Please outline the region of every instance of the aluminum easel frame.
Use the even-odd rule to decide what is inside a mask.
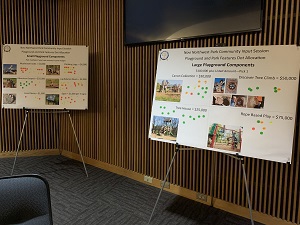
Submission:
[[[25,109],[25,117],[21,133],[18,144],[16,154],[14,160],[13,166],[12,168],[11,175],[13,175],[14,170],[16,163],[17,158],[20,147],[21,142],[23,135],[24,130],[27,120],[29,113],[36,113],[47,114],[68,113],[69,118],[72,128],[76,141],[79,151],[84,168],[86,175],[88,178],[88,173],[85,164],[82,154],[78,139],[76,134],[74,126],[70,113],[70,111],[65,109],[61,111],[46,112],[42,111],[30,111],[29,109]]]
[[[161,188],[155,204],[148,222],[149,225],[151,221],[154,214],[155,209],[157,205],[161,195],[170,172],[172,166],[175,160],[175,158],[178,152],[181,151],[187,150],[192,151],[198,150],[200,149],[181,148],[179,148],[179,144],[177,142],[176,144],[176,148],[173,157],[169,166],[166,174]],[[252,213],[252,209],[250,197],[248,187],[247,180],[244,163],[244,157],[237,154],[236,155],[226,154],[227,155],[240,161],[242,165],[243,174],[245,185],[247,195],[248,205],[250,213],[250,216],[251,224],[254,225],[254,223]],[[213,171],[213,175],[215,174]]]

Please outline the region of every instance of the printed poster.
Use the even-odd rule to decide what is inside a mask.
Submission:
[[[196,48],[166,49],[161,50],[159,54],[150,125],[149,138],[155,140],[221,152],[280,162],[291,162],[299,78],[299,66],[300,62],[299,51],[296,46],[252,46],[250,47],[230,47]]]
[[[8,44],[3,45],[2,72],[2,108],[18,108],[41,109],[81,109],[83,110],[88,108],[88,46],[82,46],[46,45],[29,45]]]

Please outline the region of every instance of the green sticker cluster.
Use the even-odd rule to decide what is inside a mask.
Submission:
[[[248,91],[252,92],[254,90],[250,87],[249,86]],[[258,86],[254,89],[259,90],[260,88]]]
[[[165,112],[163,111],[160,113],[163,115],[167,114],[165,115],[170,115],[171,113],[175,113],[175,110],[172,110],[170,111]],[[165,106],[160,106],[160,109],[165,110],[168,108]]]
[[[25,87],[26,87],[30,85],[32,82],[33,84],[33,81],[29,82],[27,81],[24,83],[20,82],[20,88],[21,86],[23,90],[24,88]]]
[[[199,119],[207,117],[204,115],[199,115],[195,117],[194,117],[190,115],[188,117],[187,115],[188,119],[190,119],[194,121],[198,118]],[[186,116],[184,113],[182,116],[184,118],[186,118]],[[185,119],[182,123],[185,124],[186,124],[186,123]]]

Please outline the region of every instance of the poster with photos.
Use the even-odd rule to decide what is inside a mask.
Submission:
[[[33,45],[7,44],[3,45],[2,60],[2,108],[17,108],[40,109],[73,109],[84,110],[88,108],[88,46],[52,45]]]
[[[159,52],[150,123],[149,138],[153,140],[183,145],[203,149],[257,158],[280,162],[290,162],[292,153],[299,77],[299,66],[300,52],[296,46],[251,46],[247,47],[228,47],[164,49]]]

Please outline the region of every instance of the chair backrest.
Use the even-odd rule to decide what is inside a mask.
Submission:
[[[53,225],[52,215],[50,194],[50,190],[48,182],[42,177],[38,175],[20,175],[18,176],[4,177],[0,178],[0,224],[15,224],[24,223],[28,224],[47,225]]]

